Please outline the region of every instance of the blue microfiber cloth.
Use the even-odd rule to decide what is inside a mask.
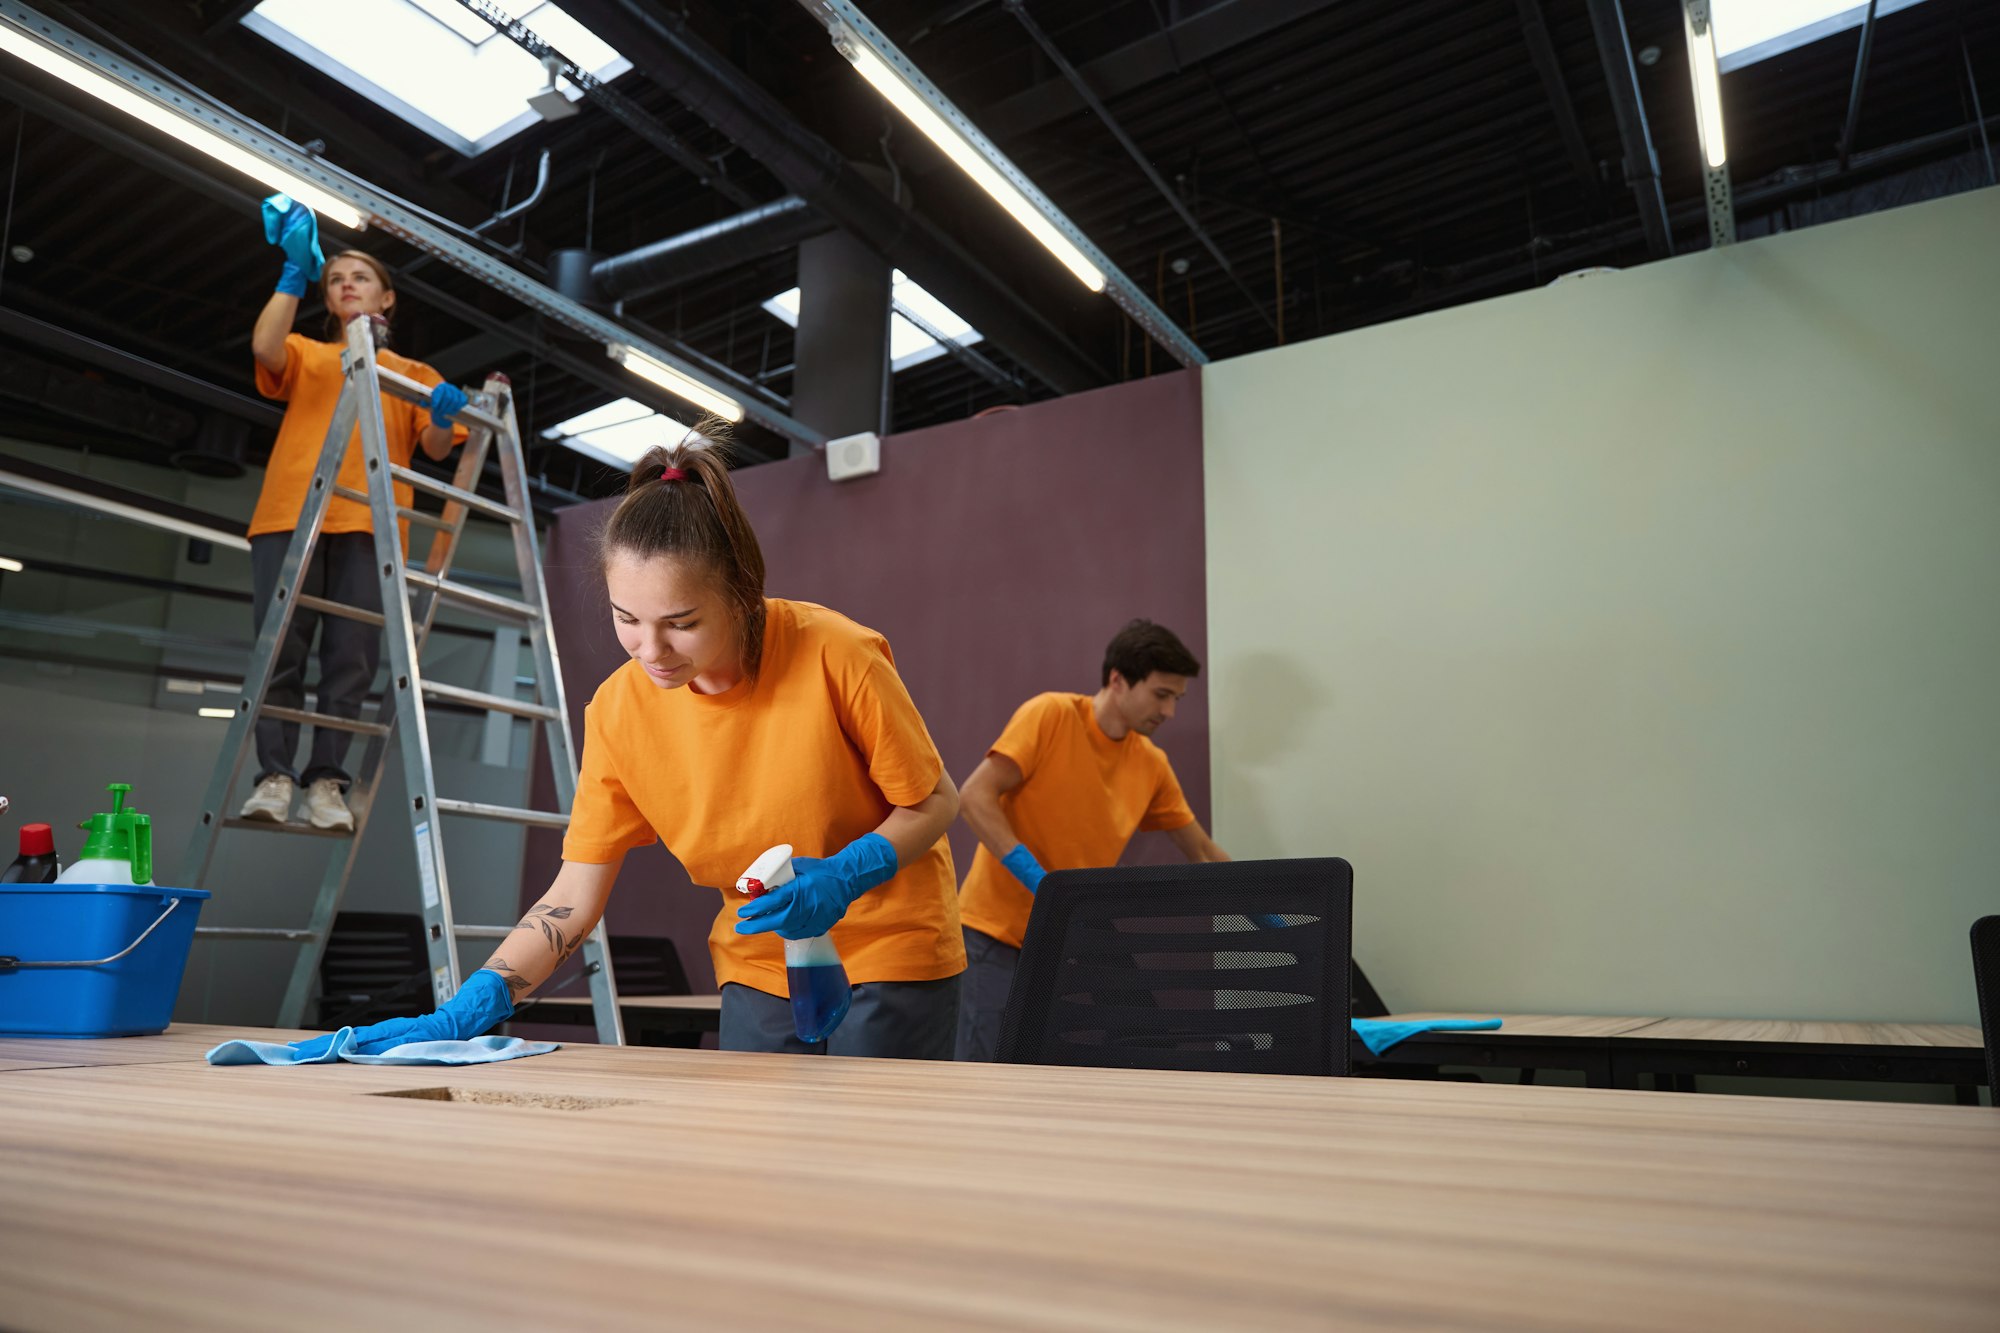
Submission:
[[[1465,1019],[1432,1019],[1401,1021],[1354,1019],[1350,1023],[1354,1035],[1360,1038],[1372,1054],[1378,1055],[1411,1036],[1428,1031],[1474,1031],[1499,1029],[1503,1020],[1492,1018],[1483,1020]]]
[[[346,1062],[368,1065],[461,1065],[491,1063],[558,1051],[559,1044],[490,1035],[463,1041],[439,1040],[406,1043],[374,1056],[355,1052],[354,1028],[342,1028],[324,1054],[308,1057],[284,1043],[231,1040],[208,1050],[206,1060],[213,1065],[289,1065]]]

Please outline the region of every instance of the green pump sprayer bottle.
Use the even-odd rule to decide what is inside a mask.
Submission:
[[[80,858],[59,875],[57,882],[143,885],[152,883],[152,846],[150,816],[125,809],[125,800],[131,789],[130,784],[114,783],[106,787],[114,796],[113,811],[95,814],[78,825],[89,832]]]

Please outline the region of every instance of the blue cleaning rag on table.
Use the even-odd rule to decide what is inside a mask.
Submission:
[[[1470,1031],[1499,1029],[1503,1020],[1493,1018],[1484,1020],[1464,1019],[1432,1019],[1401,1021],[1351,1019],[1352,1032],[1362,1040],[1371,1053],[1378,1055],[1411,1036],[1428,1031]]]
[[[461,1065],[491,1063],[558,1051],[559,1044],[490,1035],[462,1041],[442,1040],[411,1042],[371,1056],[355,1052],[354,1028],[342,1028],[324,1054],[308,1057],[285,1043],[231,1040],[208,1050],[206,1060],[213,1065],[290,1065],[347,1062],[368,1065]]]

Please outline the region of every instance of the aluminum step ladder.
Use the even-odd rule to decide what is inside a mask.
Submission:
[[[225,830],[336,839],[306,924],[296,928],[213,927],[196,930],[206,940],[287,940],[300,946],[276,1021],[281,1027],[300,1028],[329,933],[377,801],[392,744],[401,756],[409,808],[386,816],[407,818],[415,847],[432,989],[440,1005],[455,993],[461,981],[454,944],[457,938],[505,939],[516,927],[458,924],[453,913],[441,832],[444,818],[497,820],[533,828],[566,829],[577,782],[577,756],[568,720],[512,395],[505,377],[492,377],[457,418],[470,432],[451,485],[390,461],[381,406],[382,393],[425,406],[430,388],[379,365],[369,318],[350,321],[343,358],[344,385],[247,672],[244,687],[205,797],[180,883],[201,886]],[[353,833],[319,830],[304,822],[248,820],[235,815],[234,793],[260,717],[356,732],[368,739],[348,800],[356,818]],[[541,727],[553,774],[558,811],[538,811],[442,797],[437,793],[426,719],[427,699],[524,718]],[[382,627],[390,680],[374,721],[339,718],[265,702],[279,647],[300,607]],[[536,700],[528,702],[424,679],[420,658],[440,605],[444,604],[525,630],[533,648]],[[294,592],[310,561],[331,499],[335,494],[370,506],[384,611],[370,611]],[[510,526],[523,597],[504,597],[451,580],[451,568],[466,521],[474,513]],[[602,920],[581,945],[599,1042],[622,1045],[624,1036]],[[337,485],[339,468],[358,425],[367,481],[366,494]],[[497,446],[506,500],[502,505],[474,493],[490,447]],[[408,568],[401,534],[403,523],[435,531],[422,569]],[[443,499],[442,515],[398,504],[396,481]]]

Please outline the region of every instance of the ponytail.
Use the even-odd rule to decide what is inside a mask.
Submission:
[[[735,493],[726,462],[727,423],[707,417],[676,445],[653,448],[633,467],[625,495],[599,534],[598,549],[600,565],[616,554],[646,561],[660,556],[701,564],[724,598],[740,629],[744,673],[754,680],[760,663],[764,630],[764,562],[754,530]]]

